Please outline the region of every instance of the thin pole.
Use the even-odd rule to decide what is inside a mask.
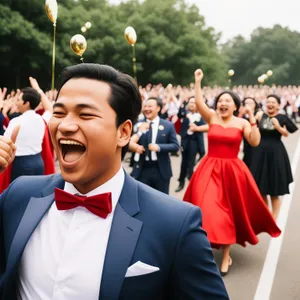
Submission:
[[[55,56],[56,40],[56,23],[54,23],[53,26],[54,26],[53,35],[53,43],[52,60],[52,79],[51,90],[54,90],[55,80]]]
[[[135,47],[134,43],[132,46],[133,58],[132,57],[133,65],[133,72],[134,78],[137,84],[137,73],[136,60]]]

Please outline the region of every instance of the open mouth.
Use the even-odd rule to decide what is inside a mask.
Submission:
[[[228,110],[228,108],[221,107],[220,109],[219,109],[221,113],[226,113]]]
[[[82,144],[76,141],[72,140],[60,140],[59,142],[60,144],[62,156],[64,161],[68,163],[72,163],[75,162],[80,159],[85,152],[86,151],[86,147]]]

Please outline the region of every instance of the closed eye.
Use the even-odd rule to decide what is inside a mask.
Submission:
[[[65,114],[62,112],[54,111],[53,114],[55,116],[61,116]]]
[[[80,114],[80,117],[97,117],[97,116],[90,114],[82,113],[84,114]]]

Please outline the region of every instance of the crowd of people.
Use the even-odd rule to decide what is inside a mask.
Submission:
[[[191,254],[191,263],[200,262],[206,266],[204,271],[200,265],[196,277],[202,273],[203,278],[214,279],[203,292],[193,286],[193,275],[188,280],[187,291],[182,287],[181,295],[194,295],[196,299],[228,299],[218,276],[227,274],[232,263],[230,248],[232,244],[258,244],[258,233],[265,232],[276,238],[281,232],[275,223],[280,209],[280,196],[289,194],[289,185],[293,180],[289,159],[281,137],[296,132],[300,114],[300,87],[290,86],[238,86],[231,89],[218,87],[202,87],[203,72],[199,69],[195,71],[195,82],[186,87],[180,86],[147,85],[138,89],[129,78],[109,67],[87,64],[68,69],[60,90],[44,92],[35,78],[29,77],[30,87],[8,92],[6,88],[0,89],[0,128],[2,136],[0,154],[1,171],[0,188],[6,198],[11,188],[9,184],[13,181],[33,188],[27,193],[35,195],[37,190],[25,178],[18,181],[22,175],[44,175],[60,173],[66,182],[64,190],[74,195],[95,196],[97,188],[103,192],[111,192],[113,200],[104,218],[111,217],[107,226],[111,226],[112,215],[119,197],[132,217],[138,210],[122,198],[123,193],[136,197],[134,189],[138,189],[146,200],[140,205],[145,214],[141,219],[149,225],[142,233],[143,241],[135,256],[140,258],[145,255],[143,247],[155,247],[156,242],[164,249],[161,255],[167,255],[170,245],[177,239],[169,237],[169,247],[150,237],[159,229],[163,238],[184,224],[184,216],[180,213],[191,207],[199,207],[202,212],[202,232],[199,221],[186,231],[198,229],[199,237],[206,234],[211,247],[222,249],[223,257],[218,273],[212,263],[212,252],[207,252],[208,243],[192,245],[193,239],[185,241],[181,255]],[[10,296],[12,286],[18,283],[20,296],[39,295],[37,288],[28,281],[29,272],[25,266],[33,260],[28,251],[39,250],[38,236],[48,228],[51,232],[50,223],[59,218],[52,205],[53,199],[48,204],[49,213],[42,219],[44,229],[39,227],[34,233],[35,240],[26,246],[17,279],[11,284],[12,274],[7,275],[2,281],[9,285],[1,292]],[[172,174],[170,155],[182,156],[176,193],[186,188],[181,207],[168,207],[173,198],[168,196]],[[120,171],[118,154],[123,161],[126,150],[132,152],[129,164],[132,168],[131,177],[144,184],[137,186]],[[91,246],[95,237],[94,233],[85,241],[96,251],[100,245]],[[48,184],[37,178],[35,184],[41,189]],[[160,299],[160,291],[152,291],[152,299]],[[172,223],[160,222],[159,206],[163,209],[161,217]],[[244,152],[243,161],[238,158],[241,144]],[[78,196],[72,208],[83,205]],[[51,191],[58,186],[51,182],[58,177],[50,177]],[[66,210],[67,204],[57,204],[58,210]],[[203,132],[207,132],[208,146],[206,150]],[[113,179],[109,190],[101,188]],[[94,296],[100,292],[97,288],[88,294]],[[58,258],[48,253],[54,264]],[[55,170],[55,160],[59,161],[60,168]],[[171,255],[167,271],[175,258]],[[34,264],[36,272],[45,272]],[[62,227],[55,226],[56,235]],[[118,115],[115,121],[111,109]],[[90,266],[90,260],[80,257]],[[95,209],[87,206],[88,210],[95,213]],[[63,198],[62,191],[54,191]],[[268,196],[272,204],[268,209]],[[112,123],[117,125],[117,130],[112,128]],[[184,206],[187,201],[194,206]],[[80,292],[89,287],[85,284]],[[195,211],[195,218],[201,220]],[[119,207],[115,214],[121,213]],[[199,257],[205,252],[204,259]],[[75,239],[75,244],[82,242]],[[105,254],[106,247],[101,250]]]

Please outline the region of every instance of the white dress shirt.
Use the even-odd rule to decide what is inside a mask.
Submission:
[[[27,300],[96,300],[99,296],[104,260],[114,213],[118,201],[124,184],[125,175],[122,167],[116,175],[107,182],[85,195],[90,196],[107,192],[112,192],[112,211],[105,220],[95,215],[83,207],[79,207],[69,210],[59,211],[54,202],[33,233],[26,246],[19,267],[19,280],[18,299]],[[73,194],[80,194],[72,184],[66,182],[64,190]]]
[[[198,122],[201,120],[201,116],[200,114],[196,112],[197,113],[189,113],[188,112],[187,117],[189,120],[189,124],[193,123]],[[187,132],[188,135],[193,135],[194,133],[194,132],[188,129]]]
[[[157,134],[158,134],[158,130],[160,119],[158,116],[156,118],[151,121],[152,120],[147,120],[148,123],[151,123],[152,121],[152,138],[151,142],[152,144],[156,144]],[[157,161],[157,153],[155,151],[151,151],[151,157],[152,161]],[[149,158],[147,157],[144,159],[149,160]]]
[[[19,124],[20,126],[20,130],[16,140],[16,145],[17,149],[16,152],[16,156],[21,156],[34,155],[40,153],[42,150],[42,144],[45,132],[45,123],[42,116],[38,114],[33,110],[28,110],[21,115],[11,120],[4,134],[5,137],[10,138],[12,132],[14,127]]]
[[[155,119],[151,120],[145,120],[149,123],[153,122],[152,123],[152,138],[151,142],[152,144],[156,144],[156,142],[158,131],[158,130],[160,119],[158,115]],[[152,161],[157,161],[157,154],[155,151],[151,151],[151,157]],[[140,157],[140,155],[139,153],[135,153],[134,157],[134,161],[138,162]],[[149,161],[149,159],[146,155],[145,160],[148,161]]]

